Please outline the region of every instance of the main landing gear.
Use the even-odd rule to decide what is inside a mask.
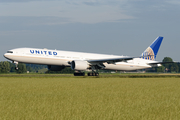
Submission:
[[[85,76],[85,73],[83,72],[76,72],[75,71],[74,76]],[[99,76],[99,73],[95,72],[91,72],[91,73],[86,74],[89,76]]]
[[[88,76],[99,76],[99,73],[93,72],[92,73],[88,73]]]
[[[83,72],[76,72],[75,71],[74,76],[85,76],[85,73]]]

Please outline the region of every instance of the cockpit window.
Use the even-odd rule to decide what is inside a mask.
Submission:
[[[7,53],[13,53],[13,51],[7,51]]]

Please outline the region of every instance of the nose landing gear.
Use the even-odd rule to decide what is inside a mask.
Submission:
[[[18,62],[14,61],[12,62],[14,63],[16,67],[15,66],[15,70],[18,70]]]

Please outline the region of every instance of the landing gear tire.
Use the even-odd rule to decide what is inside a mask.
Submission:
[[[88,73],[88,76],[99,76],[99,73]]]
[[[88,76],[92,76],[92,73],[88,73]]]
[[[83,73],[74,73],[74,76],[85,76],[85,75],[84,71]]]

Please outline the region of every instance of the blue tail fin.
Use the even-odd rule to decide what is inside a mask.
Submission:
[[[163,39],[163,37],[157,37],[153,43],[143,52],[141,56],[146,56],[151,55],[148,57],[143,57],[143,59],[151,60],[155,60],[158,52]]]

